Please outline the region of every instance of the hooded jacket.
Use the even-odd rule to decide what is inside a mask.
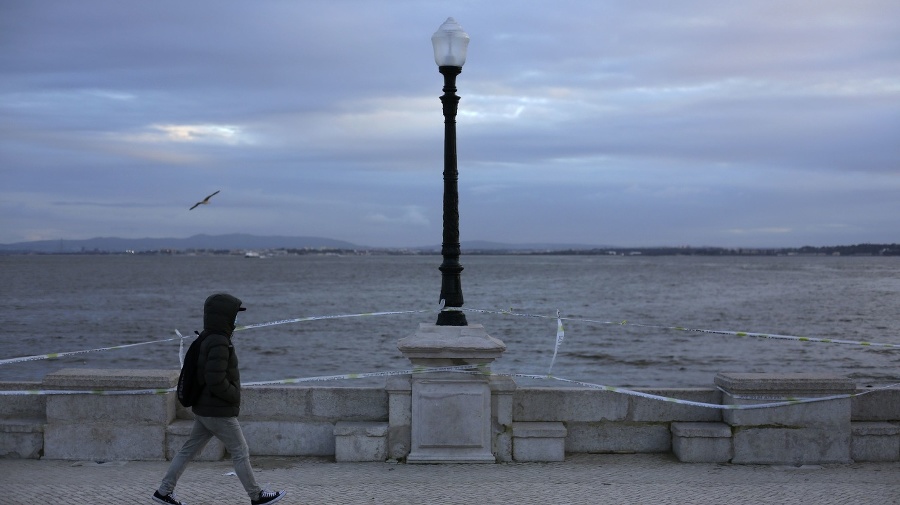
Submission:
[[[239,415],[240,405],[240,376],[237,357],[231,341],[231,336],[234,330],[237,313],[245,309],[241,307],[241,300],[228,294],[221,293],[209,296],[204,305],[204,337],[201,343],[197,371],[198,381],[204,385],[199,398],[192,408],[193,414],[208,417],[235,417]]]

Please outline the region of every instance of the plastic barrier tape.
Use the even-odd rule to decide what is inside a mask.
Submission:
[[[845,344],[900,349],[900,344],[896,344],[821,338],[725,330],[713,330],[672,326],[642,324],[637,323],[606,321],[587,318],[561,317],[557,309],[557,338],[550,366],[549,375],[564,337],[562,320],[609,325],[618,325],[712,334],[754,337],[797,341]],[[172,341],[178,339],[180,343],[179,350],[179,362],[183,364],[184,346],[184,337],[175,329],[177,337],[173,338],[84,350],[44,354],[4,359],[0,359],[0,366],[14,363],[50,359],[94,352],[113,350]],[[236,331],[300,322],[359,317],[437,312],[431,308],[423,310],[393,311],[304,317],[240,326],[235,328]],[[463,311],[488,314],[510,315],[520,317],[548,319],[553,316],[517,313],[511,309],[502,311],[453,307],[440,309],[442,311]]]
[[[113,350],[145,345],[168,342],[175,340],[180,340],[179,359],[180,364],[183,364],[184,348],[184,339],[190,337],[184,337],[176,328],[175,332],[177,337],[152,341],[75,351],[52,353],[4,359],[0,360],[0,366],[8,364],[57,358],[93,352]],[[429,310],[395,311],[321,316],[305,317],[235,327],[235,331],[299,322],[332,319],[373,316],[438,312],[429,308]]]
[[[0,360],[0,365],[23,362],[50,359],[55,359],[61,357],[88,353],[92,352],[103,351],[126,348],[173,341],[179,338],[175,337],[173,338],[129,344],[120,345],[108,347],[84,350],[65,352],[54,353],[6,359]]]
[[[715,330],[692,328],[677,326],[654,325],[637,323],[631,323],[626,320],[622,321],[606,321],[587,318],[563,317],[560,319],[568,321],[585,322],[607,325],[632,326],[637,327],[702,333],[737,336],[742,337],[753,337],[811,342],[845,344],[876,347],[882,347],[900,349],[900,344],[822,338],[752,332],[724,330]],[[535,318],[550,319],[554,316],[515,313],[511,311],[494,311],[482,309],[468,309],[464,308],[459,310],[489,314],[496,314]]]
[[[383,377],[401,375],[409,375],[417,373],[452,372],[466,371],[489,375],[489,372],[485,370],[486,365],[482,364],[472,364],[432,368],[418,367],[404,370],[346,374],[265,381],[242,383],[242,387],[246,386],[250,387],[254,386],[287,384],[348,379],[357,379],[373,377]],[[109,390],[0,390],[0,396],[31,395],[129,395],[162,394],[176,392],[176,387],[163,389]],[[485,371],[472,371],[473,369],[481,369]]]
[[[389,315],[410,314],[433,312],[437,311],[430,308],[426,310],[392,311],[365,313],[322,316],[314,316],[290,319],[240,326],[236,327],[234,331],[239,331],[251,329],[279,325],[300,322],[304,322],[320,320],[361,317]]]
[[[547,375],[519,374],[503,374],[490,372],[485,364],[427,368],[421,367],[404,370],[335,375],[243,383],[246,387],[269,385],[287,384],[373,377],[382,377],[422,373],[449,372],[553,380],[569,383],[600,390],[682,405],[723,410],[744,410],[774,408],[793,405],[858,397],[874,392],[899,387],[900,383],[874,388],[858,393],[809,398],[789,398],[767,403],[739,405],[730,404],[726,405],[705,403],[662,396],[628,389],[573,380]],[[162,394],[174,392],[175,388],[163,389],[123,390],[30,390],[0,391],[0,395],[125,395]],[[738,397],[738,399],[753,399],[753,397]]]
[[[557,310],[557,332],[556,339],[554,347],[553,355],[548,370],[547,375],[550,375],[557,356],[558,350],[564,339],[564,329],[562,321],[560,317],[559,310]]]

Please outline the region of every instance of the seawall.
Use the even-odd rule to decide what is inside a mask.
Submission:
[[[490,376],[490,443],[493,461],[558,461],[577,453],[673,453],[680,461],[773,464],[849,463],[855,461],[900,461],[900,389],[886,389],[868,392],[842,377],[802,374],[718,374],[715,387],[686,389],[637,389],[634,394],[583,387],[519,387],[509,376]],[[0,390],[20,393],[0,395],[0,458],[77,460],[168,460],[187,438],[193,415],[178,404],[173,392],[178,370],[64,369],[46,376],[42,382],[0,382]],[[240,421],[253,456],[330,456],[339,461],[404,461],[410,452],[414,411],[409,374],[388,378],[386,387],[336,387],[325,385],[245,386]],[[200,459],[216,460],[228,457],[223,447],[214,439],[203,452]],[[789,404],[762,408],[753,405],[785,401]],[[717,409],[692,403],[724,406]]]

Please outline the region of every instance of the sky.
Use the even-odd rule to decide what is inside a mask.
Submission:
[[[441,243],[444,121],[440,100],[443,86],[429,38],[449,16],[470,35],[467,60],[458,79],[457,142],[461,241],[639,246],[796,247],[900,242],[900,2],[809,0],[704,1],[502,0],[489,1],[367,0],[240,1],[4,0],[0,5],[0,243],[101,237],[154,238],[230,233],[326,237],[374,247],[414,247]],[[215,190],[209,205],[187,209]]]

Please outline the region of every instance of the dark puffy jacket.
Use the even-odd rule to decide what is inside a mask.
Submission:
[[[195,415],[210,417],[235,417],[239,415],[240,405],[240,376],[237,357],[231,341],[231,336],[234,329],[237,314],[241,309],[241,300],[227,294],[216,294],[207,298],[204,308],[204,331],[205,337],[201,343],[198,365],[198,380],[205,384],[199,398],[192,408]]]

